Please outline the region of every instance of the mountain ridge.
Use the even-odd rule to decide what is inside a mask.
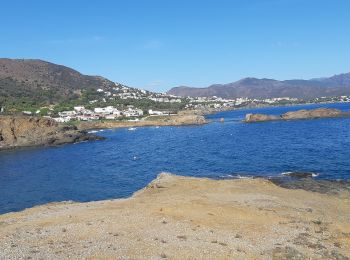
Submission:
[[[166,93],[178,96],[203,97],[217,96],[223,98],[238,98],[242,97],[253,98],[270,98],[287,97],[303,99],[311,99],[324,96],[333,96],[350,95],[350,73],[342,73],[326,78],[322,78],[307,80],[300,79],[284,80],[280,81],[275,79],[247,77],[231,83],[221,84],[214,84],[207,87],[196,88],[192,87],[182,86],[172,88]]]
[[[46,104],[50,104],[70,100],[79,97],[83,90],[95,90],[99,88],[109,88],[114,87],[115,83],[101,76],[95,76],[85,75],[71,68],[46,61],[38,59],[18,59],[0,58],[0,103],[11,100],[22,99],[31,99]]]

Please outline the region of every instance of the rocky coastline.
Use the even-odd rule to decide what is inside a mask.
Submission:
[[[131,198],[82,203],[65,202],[42,205],[19,212],[0,215],[0,259],[64,259],[68,258],[81,259],[194,259],[234,259],[350,259],[350,190],[340,190],[335,193],[325,193],[313,192],[301,189],[286,189],[264,179],[213,180],[204,178],[183,177],[170,174],[162,173],[145,188],[135,193]]]
[[[115,121],[111,120],[97,121],[81,122],[77,125],[78,129],[85,130],[96,129],[119,128],[133,127],[156,126],[177,126],[196,125],[200,125],[208,123],[204,116],[198,114],[192,113],[186,114],[188,113],[180,113],[182,114],[171,116],[160,116],[150,117],[137,121]]]
[[[86,141],[99,140],[104,138],[85,132],[87,131],[78,130],[76,126],[72,126],[60,124],[49,118],[26,116],[4,116],[0,116],[0,151],[4,150],[27,147],[44,146],[54,146],[71,143]]]
[[[151,117],[147,120],[133,121],[114,121],[110,120],[100,121],[80,122],[76,125],[70,125],[58,123],[51,119],[43,117],[4,115],[0,116],[0,151],[4,150],[27,147],[46,146],[54,146],[85,141],[100,140],[105,138],[86,132],[87,130],[96,129],[119,128],[149,126],[172,126],[195,125],[200,125],[208,123],[203,116],[191,113],[193,114],[182,114],[174,116],[155,117]]]
[[[277,115],[255,114],[247,114],[245,118],[244,122],[250,123],[255,122],[278,121],[285,120],[285,121],[290,120],[312,119],[325,118],[350,117],[350,112],[343,112],[340,110],[336,109],[322,108],[317,108],[319,109],[303,110],[293,111],[285,113],[281,115]]]

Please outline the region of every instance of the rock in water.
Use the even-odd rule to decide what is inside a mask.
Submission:
[[[286,120],[299,119],[319,118],[332,117],[337,117],[342,115],[342,113],[340,110],[336,109],[335,109],[319,108],[321,109],[306,110],[302,110],[290,112],[284,113],[286,114],[281,115],[282,119]]]
[[[87,133],[86,131],[81,131],[77,130],[76,126],[64,125],[60,124],[49,118],[20,116],[0,116],[0,150],[19,147],[51,145],[57,145],[82,141],[101,139],[103,138]]]
[[[247,114],[245,118],[245,122],[261,122],[268,121],[279,120],[280,118],[281,117],[271,115],[259,114]]]
[[[285,113],[280,116],[269,115],[261,114],[247,114],[245,120],[245,122],[262,122],[276,120],[291,120],[306,119],[323,118],[346,117],[350,117],[350,113],[348,112],[343,112],[337,109],[320,108],[318,109],[293,111]]]

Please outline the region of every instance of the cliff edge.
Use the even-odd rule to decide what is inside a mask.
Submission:
[[[101,139],[98,137],[87,133],[87,132],[78,130],[75,126],[62,125],[49,118],[21,116],[0,116],[0,150],[22,147],[52,145],[59,145],[67,143],[72,143],[81,141]]]

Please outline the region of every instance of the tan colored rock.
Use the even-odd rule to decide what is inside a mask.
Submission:
[[[260,122],[269,121],[277,120],[281,119],[277,116],[261,114],[247,114],[245,118],[245,122]]]
[[[152,126],[170,126],[193,125],[199,125],[206,124],[207,122],[204,116],[192,114],[183,114],[181,115],[165,116],[161,116],[149,117],[143,120],[137,121],[116,121],[110,120],[100,121],[82,122],[78,124],[78,129],[92,129],[115,128],[135,127]]]
[[[85,131],[78,131],[75,126],[62,125],[49,118],[21,116],[0,116],[0,150],[19,147],[49,145],[58,145],[66,143],[71,143],[81,141],[97,139],[97,137],[86,133]]]
[[[321,118],[344,117],[350,117],[350,113],[348,112],[343,112],[337,109],[319,108],[320,109],[306,110],[301,110],[288,112],[279,116],[270,115],[262,114],[247,114],[245,120],[245,122],[260,122],[276,120],[289,120],[310,119]]]
[[[306,110],[300,110],[296,111],[288,112],[282,115],[281,114],[282,119],[288,120],[299,119],[305,119],[320,118],[333,117],[337,117],[342,115],[341,111],[337,109],[319,108],[320,109]]]
[[[217,180],[183,177],[162,173],[156,180],[130,198],[126,199],[84,203],[65,203],[49,204],[33,208],[20,212],[0,215],[0,259],[143,259],[334,259],[345,259],[350,256],[350,194],[346,192],[335,195],[330,195],[302,190],[291,190],[279,187],[266,180],[259,179],[243,180]]]

